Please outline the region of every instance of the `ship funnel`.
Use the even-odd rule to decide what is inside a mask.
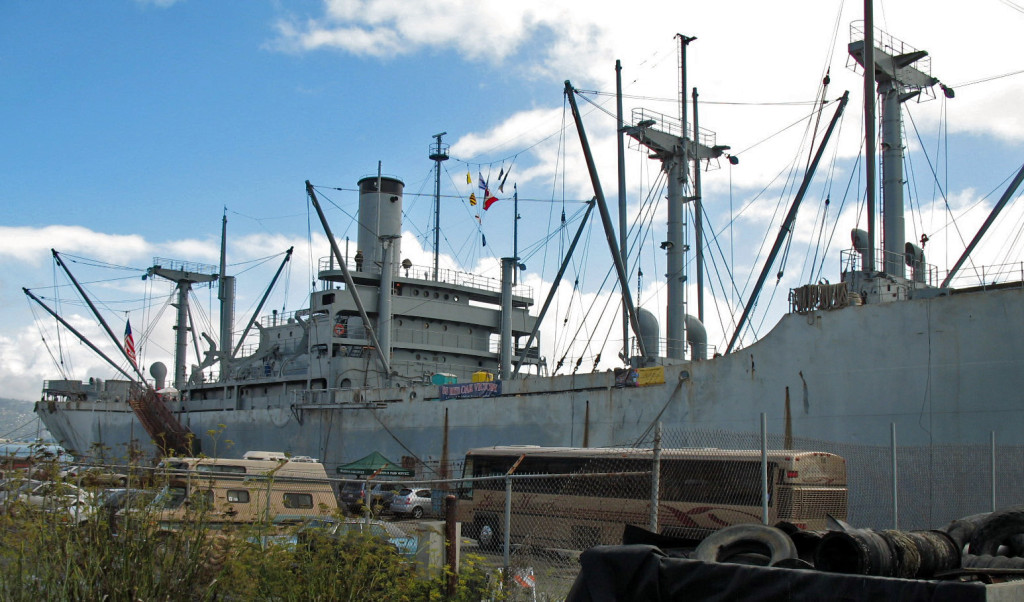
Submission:
[[[871,271],[872,266],[868,265],[869,260],[868,255],[869,250],[868,245],[869,237],[866,231],[859,229],[853,229],[851,232],[852,243],[856,251],[861,257],[861,269],[864,271]]]
[[[691,360],[702,360],[707,359],[707,335],[706,330],[702,322],[696,317],[686,313],[685,318],[687,337],[687,341],[690,347]]]
[[[643,339],[644,345],[652,357],[656,357],[659,354],[660,344],[659,338],[660,334],[660,327],[656,316],[651,312],[645,309],[638,308],[637,313],[637,318],[641,335]]]
[[[920,283],[925,283],[927,269],[925,263],[925,258],[923,249],[912,243],[906,241],[905,246],[905,259],[906,265],[912,268],[914,281]]]
[[[359,204],[357,249],[362,255],[362,265],[357,267],[358,271],[375,272],[379,273],[384,256],[381,239],[392,240],[391,257],[401,257],[402,202],[404,183],[397,178],[386,176],[368,176],[359,180]]]
[[[165,388],[165,385],[167,373],[167,367],[161,362],[154,362],[150,368],[150,374],[154,379],[154,386],[157,391]]]

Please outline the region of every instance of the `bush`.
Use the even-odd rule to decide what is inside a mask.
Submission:
[[[397,553],[388,542],[354,533],[337,538],[312,530],[304,532],[256,525],[211,530],[200,507],[172,530],[158,523],[155,513],[145,508],[131,512],[111,525],[111,517],[101,511],[80,524],[56,521],[53,514],[40,513],[16,502],[0,518],[0,599],[13,601],[60,600],[311,600],[444,600],[445,579],[419,580],[411,563]],[[488,571],[470,558],[465,562],[454,600],[497,599]],[[298,543],[262,545],[263,537],[270,533],[297,538]]]

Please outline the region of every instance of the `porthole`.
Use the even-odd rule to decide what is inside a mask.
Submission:
[[[429,329],[430,325],[429,322],[424,322],[423,324],[423,328],[425,329]]]
[[[398,322],[398,326],[402,326],[403,325],[403,321],[400,319],[396,322]]]
[[[421,355],[417,353],[415,357],[417,361],[420,361],[421,359]]]
[[[439,298],[439,293],[435,291],[434,294],[434,299]]]
[[[445,293],[447,294],[444,294],[444,299],[447,300],[449,299],[449,294]]]
[[[414,296],[419,296],[420,293],[419,290],[414,290],[413,293]]]
[[[442,326],[442,329],[445,331],[449,330],[448,329],[448,327],[446,324]]]
[[[454,301],[457,302],[459,301],[459,297],[458,295],[454,295],[453,298]]]

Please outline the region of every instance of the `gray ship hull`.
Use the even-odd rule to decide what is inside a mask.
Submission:
[[[653,425],[660,420],[667,432],[686,430],[756,432],[765,413],[769,432],[842,443],[885,445],[890,441],[890,424],[895,424],[901,445],[982,444],[995,432],[1001,444],[1024,445],[1024,414],[1020,397],[1024,387],[1024,290],[1017,288],[786,315],[769,334],[753,345],[727,356],[664,366],[664,383],[637,387],[617,387],[613,372],[547,377],[530,377],[502,382],[500,397],[439,400],[438,386],[423,385],[385,389],[341,390],[329,403],[303,397],[299,391],[263,397],[250,394],[239,400],[211,399],[170,402],[174,414],[201,439],[203,453],[237,457],[250,449],[271,449],[320,458],[330,470],[376,450],[394,459],[414,457],[426,463],[459,460],[470,447],[508,444],[563,446],[628,445],[650,440]],[[122,455],[133,439],[149,452],[156,451],[131,409],[123,402],[74,401],[61,403],[40,402],[37,411],[49,430],[66,448],[82,453],[100,446],[113,456]]]

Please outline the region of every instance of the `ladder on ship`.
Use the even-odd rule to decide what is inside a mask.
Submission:
[[[145,430],[160,449],[163,455],[193,455],[199,452],[197,448],[199,441],[195,438],[193,433],[176,418],[164,402],[152,388],[135,388],[129,398],[129,404]]]

